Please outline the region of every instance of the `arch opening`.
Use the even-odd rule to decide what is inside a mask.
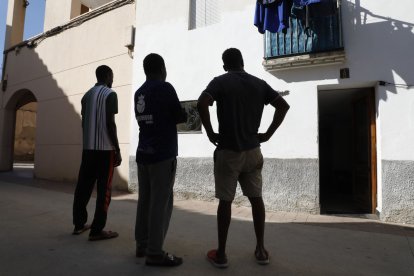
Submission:
[[[34,164],[35,142],[36,126],[37,106],[37,102],[30,102],[16,109],[15,114],[16,119],[15,120],[14,143],[14,149],[13,162],[14,164],[23,163],[30,164]]]
[[[37,114],[37,99],[31,91],[23,89],[14,93],[2,111],[3,115],[3,121],[1,125],[1,134],[0,138],[1,144],[1,154],[0,171],[10,171],[16,168],[27,168],[31,170],[30,175],[33,175],[33,171],[35,163],[36,128]]]

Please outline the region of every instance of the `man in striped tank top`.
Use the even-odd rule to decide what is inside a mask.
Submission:
[[[117,135],[117,131],[115,121],[115,116],[118,112],[118,107],[117,94],[111,89],[113,80],[113,73],[110,67],[101,64],[96,70],[97,84],[88,91],[81,100],[82,108],[83,152],[79,175],[74,197],[73,212],[74,235],[78,235],[85,231],[90,229],[89,240],[93,241],[114,238],[118,236],[117,232],[103,230],[106,223],[108,209],[111,198],[112,179],[114,168],[120,165],[122,160]],[[95,183],[97,184],[97,192],[96,207],[93,221],[91,225],[86,224],[88,215],[86,207],[90,199]]]

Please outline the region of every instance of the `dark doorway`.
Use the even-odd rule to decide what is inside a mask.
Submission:
[[[319,121],[319,148],[320,170],[320,196],[321,212],[331,214],[347,214],[374,213],[376,206],[376,159],[375,94],[374,89],[358,89],[318,91]]]
[[[32,92],[26,90],[22,90],[15,93],[8,105],[8,109],[10,113],[10,118],[13,122],[10,135],[12,136],[12,140],[13,150],[11,155],[12,167],[15,174],[28,178],[32,178],[34,174],[36,137],[37,115],[38,104],[36,99]]]
[[[32,102],[22,106],[16,110],[15,134],[14,139],[14,163],[22,162],[25,163],[34,163],[35,142],[36,126],[37,102]]]

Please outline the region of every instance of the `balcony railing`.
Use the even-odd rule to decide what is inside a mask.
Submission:
[[[270,59],[324,52],[335,51],[343,49],[341,19],[340,0],[332,0],[333,11],[326,15],[322,14],[318,17],[318,10],[315,9],[312,16],[309,15],[309,11],[304,9],[303,12],[307,14],[302,19],[290,17],[290,24],[288,29],[284,32],[275,33],[265,32],[265,60]]]

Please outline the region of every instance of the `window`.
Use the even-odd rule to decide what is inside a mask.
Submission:
[[[190,0],[189,26],[190,30],[203,27],[214,24],[220,22],[220,13],[219,0]]]
[[[92,10],[100,7],[109,3],[113,1],[114,0],[72,0],[72,4],[71,19],[83,14],[84,14]]]
[[[90,11],[90,8],[86,5],[80,0],[72,0],[71,8],[71,12],[70,17],[72,19],[78,16],[88,12]]]
[[[80,14],[82,14],[86,13],[90,11],[89,7],[85,6],[86,5],[81,4],[81,7]]]

